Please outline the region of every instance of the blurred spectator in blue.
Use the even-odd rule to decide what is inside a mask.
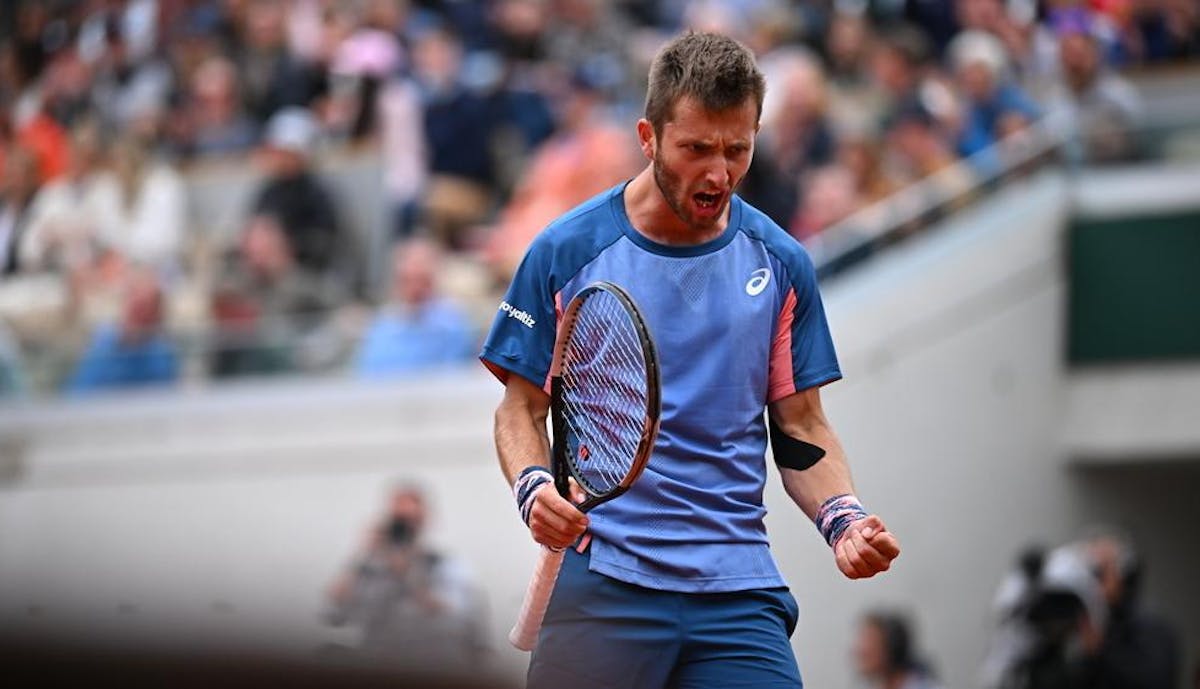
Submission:
[[[494,101],[462,83],[463,48],[457,36],[445,27],[435,26],[420,31],[415,38],[412,50],[414,78],[422,95],[429,178],[423,197],[422,220],[433,236],[451,247],[461,248],[469,244],[465,231],[481,222],[493,208],[492,190],[496,182],[493,152],[493,136],[498,117]]]
[[[169,125],[180,149],[187,153],[202,156],[239,153],[250,149],[257,140],[257,126],[243,111],[238,92],[238,75],[235,65],[225,57],[215,55],[203,59],[192,74],[189,91],[174,119]]]
[[[994,35],[981,31],[973,30],[960,33],[948,46],[948,57],[960,90],[967,103],[957,142],[958,153],[965,157],[980,152],[1005,136],[1025,128],[1040,116],[1040,110],[1030,97],[1011,79],[1005,47]]]
[[[1047,106],[1054,124],[1067,139],[1067,154],[1073,162],[1085,161],[1098,163],[1127,160],[1138,155],[1137,130],[1142,118],[1143,105],[1140,97],[1133,85],[1105,63],[1097,33],[1099,29],[1096,17],[1085,8],[1057,12],[1051,19],[1051,25],[1059,38],[1059,55],[1061,67],[1061,81],[1049,96]]]
[[[306,108],[288,107],[275,114],[268,123],[259,159],[266,177],[253,202],[247,225],[268,224],[277,226],[289,244],[290,252],[298,268],[313,275],[349,284],[354,281],[352,276],[344,274],[348,239],[342,230],[334,198],[314,172],[312,161],[319,133],[318,123]]]
[[[5,152],[2,185],[0,189],[0,282],[4,277],[16,274],[20,268],[19,249],[27,223],[29,207],[37,190],[37,162],[33,155],[22,147],[11,147]]]
[[[438,293],[438,280],[442,266],[440,249],[433,241],[415,237],[398,244],[393,250],[392,280],[389,301],[382,306],[365,333],[356,358],[356,370],[362,377],[380,377],[414,373],[435,367],[459,364],[473,359],[476,347],[476,335],[465,310],[453,300]]]
[[[85,393],[108,389],[152,386],[173,383],[179,375],[179,361],[176,348],[163,329],[163,294],[157,277],[148,269],[136,269],[130,273],[124,286],[122,313],[118,323],[101,325],[94,333],[67,385],[67,391],[75,393]]]
[[[863,616],[859,626],[853,652],[857,673],[871,689],[937,689],[941,686],[927,666],[919,657],[914,634],[909,621],[904,615],[889,611],[872,611]]]

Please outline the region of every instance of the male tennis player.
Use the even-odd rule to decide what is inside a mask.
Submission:
[[[810,260],[801,246],[764,215],[733,194],[750,165],[766,85],[750,51],[732,39],[713,34],[687,34],[666,45],[651,66],[645,113],[636,130],[648,165],[637,177],[594,198],[556,220],[534,241],[513,280],[480,357],[506,386],[494,419],[500,465],[510,484],[519,482],[522,513],[536,542],[553,547],[577,546],[567,553],[529,669],[529,687],[802,687],[790,640],[798,610],[770,553],[762,517],[768,435],[787,492],[830,542],[838,568],[849,578],[869,577],[886,570],[900,549],[878,516],[868,515],[855,497],[843,450],[822,411],[818,388],[841,377]],[[641,308],[659,352],[663,390],[661,428],[647,469],[627,494],[585,515],[557,494],[549,480],[548,381],[558,313],[579,290],[598,279],[624,286]]]

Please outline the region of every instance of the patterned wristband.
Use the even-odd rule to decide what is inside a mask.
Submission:
[[[553,482],[553,477],[549,470],[544,467],[535,465],[526,468],[519,475],[513,486],[513,493],[519,512],[524,523],[528,526],[531,512],[534,502],[534,495],[542,485]]]
[[[815,520],[818,529],[826,541],[831,547],[835,545],[848,526],[854,522],[865,518],[869,516],[857,498],[851,494],[842,494],[831,497],[822,504]]]

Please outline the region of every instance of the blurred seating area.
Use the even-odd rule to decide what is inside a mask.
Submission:
[[[47,0],[0,4],[0,397],[75,395],[146,385],[194,385],[235,378],[280,374],[394,376],[468,362],[493,312],[496,296],[532,237],[561,211],[636,173],[643,163],[634,136],[648,62],[664,39],[685,28],[728,32],[754,48],[770,85],[755,160],[741,193],[819,255],[828,230],[896,200],[919,209],[889,215],[867,234],[905,237],[1045,158],[1085,165],[1132,161],[1151,154],[1141,132],[1146,105],[1127,78],[1131,70],[1170,69],[1200,57],[1200,11],[1192,0],[676,0],[605,2],[597,0]]]

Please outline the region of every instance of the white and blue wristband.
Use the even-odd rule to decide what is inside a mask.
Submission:
[[[513,485],[513,494],[522,520],[528,526],[536,492],[545,484],[553,482],[553,475],[546,467],[534,465],[526,468],[519,474]]]

